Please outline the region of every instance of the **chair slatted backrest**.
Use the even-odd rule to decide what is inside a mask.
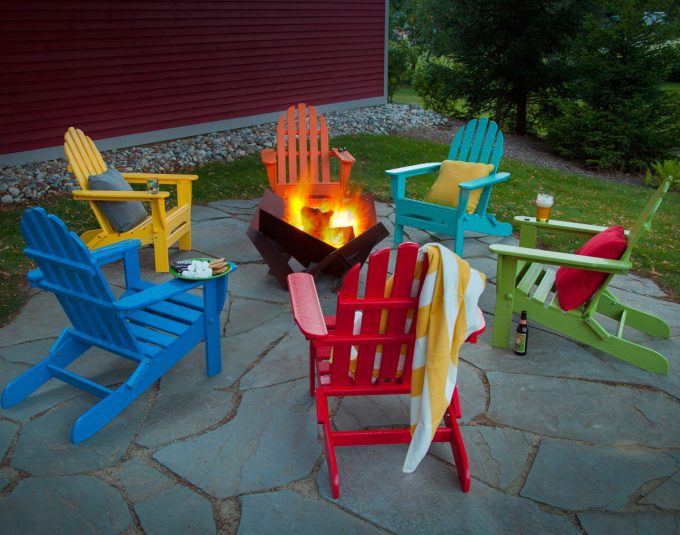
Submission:
[[[660,185],[644,207],[630,231],[627,238],[627,247],[620,259],[624,261],[629,261],[633,251],[641,237],[645,235],[651,228],[653,219],[665,196],[673,180],[673,177],[667,177]],[[596,309],[597,303],[602,292],[606,290],[614,274],[609,274],[599,289],[593,296],[589,304],[584,311],[584,315],[592,314]]]
[[[69,168],[74,174],[82,190],[89,190],[88,176],[100,174],[106,171],[107,167],[99,151],[92,140],[84,134],[82,130],[69,127],[64,137],[65,139],[64,147],[65,153],[69,162]],[[101,228],[110,233],[116,232],[101,211],[96,201],[87,201],[96,218]]]
[[[470,121],[456,132],[447,159],[475,163],[494,164],[494,173],[499,172],[499,166],[503,153],[504,138],[496,122],[487,118],[483,118]]]
[[[108,284],[84,243],[75,233],[69,231],[63,222],[56,216],[47,214],[42,208],[32,208],[24,212],[20,226],[27,246],[23,252],[36,262],[44,277],[39,286],[55,294],[76,331],[93,338],[117,347],[129,353],[141,354],[141,350],[127,322],[119,311],[115,310],[112,305],[115,299]]]
[[[390,290],[388,280],[389,249],[382,249],[369,257],[364,296],[359,296],[359,285],[360,265],[354,266],[348,273],[338,294],[335,331],[330,341],[333,346],[333,359],[331,371],[331,384],[368,386],[374,383],[374,369],[379,369],[376,385],[391,382],[410,383],[419,295],[427,266],[423,264],[416,281],[418,246],[413,243],[403,243],[398,248],[395,268]],[[358,348],[353,378],[350,374],[350,362],[352,346]],[[355,318],[358,311],[362,312],[360,333],[355,334]],[[382,353],[379,365],[375,362],[378,351]],[[334,345],[333,336],[338,337],[338,343]],[[405,356],[402,361],[402,349],[405,349]],[[385,324],[381,334],[381,323]]]
[[[277,185],[294,185],[300,182],[331,184],[330,171],[328,130],[325,117],[317,112],[315,106],[309,106],[309,117],[307,118],[307,105],[303,103],[289,107],[286,113],[280,116],[277,127]]]
[[[81,189],[88,190],[88,176],[100,174],[106,171],[107,167],[100,153],[92,140],[82,132],[82,130],[69,127],[65,135],[64,149],[71,168],[79,183]]]

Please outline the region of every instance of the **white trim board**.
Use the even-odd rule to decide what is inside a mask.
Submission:
[[[148,144],[158,142],[235,129],[271,122],[275,122],[284,110],[275,112],[184,126],[95,140],[98,148],[102,151]],[[57,146],[0,155],[0,167],[26,164],[64,158],[63,144]],[[320,105],[316,108],[323,113],[386,104],[387,100],[386,95],[377,97]]]

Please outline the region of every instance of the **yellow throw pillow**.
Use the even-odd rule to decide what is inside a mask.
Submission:
[[[453,207],[458,207],[459,191],[458,184],[464,182],[488,176],[495,167],[491,164],[474,163],[459,161],[447,160],[442,163],[437,180],[433,184],[425,198],[425,201],[430,203]],[[483,189],[478,189],[470,192],[466,212],[473,213],[477,206]]]

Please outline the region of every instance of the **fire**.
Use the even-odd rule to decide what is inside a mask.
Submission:
[[[361,199],[361,190],[355,191],[347,196],[337,197],[311,197],[312,185],[306,182],[298,184],[286,197],[286,209],[283,217],[287,222],[337,248],[345,244],[369,228],[369,221],[367,209]]]

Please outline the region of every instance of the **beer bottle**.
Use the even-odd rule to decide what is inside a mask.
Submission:
[[[528,336],[527,315],[526,311],[521,311],[521,315],[520,319],[515,335],[515,355],[526,355],[527,351]]]

